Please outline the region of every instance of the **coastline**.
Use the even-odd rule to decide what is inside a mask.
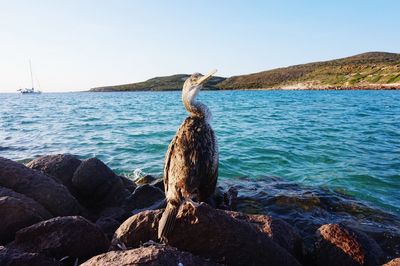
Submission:
[[[360,90],[375,90],[379,91],[388,90],[400,90],[400,83],[395,85],[364,86],[345,87],[339,86],[322,86],[318,87],[310,86],[298,86],[300,87],[295,86],[277,87],[258,88],[254,88],[242,89],[244,88],[236,89],[210,89],[204,88],[203,91],[286,91],[295,91],[299,90],[306,91],[331,91]],[[158,90],[145,89],[141,90],[132,90],[122,91],[118,90],[100,91],[78,91],[81,92],[89,92],[93,93],[104,92],[122,92],[120,93],[129,92],[161,92],[182,91],[179,87],[178,89]]]
[[[380,52],[369,52],[365,53],[343,58],[325,61],[296,65],[268,70],[259,72],[228,77],[215,77],[204,86],[217,90],[234,90],[238,89],[265,90],[378,90],[383,89],[392,90],[396,90],[400,89],[400,54]],[[182,87],[184,80],[190,75],[186,74],[175,74],[175,75],[156,77],[140,82],[118,85],[104,86],[90,89],[90,91],[129,91],[152,90],[158,91],[165,90],[174,90]]]

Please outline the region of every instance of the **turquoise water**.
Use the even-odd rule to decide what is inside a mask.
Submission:
[[[209,106],[213,114],[212,124],[216,132],[220,148],[220,178],[233,178],[245,176],[259,180],[266,176],[278,176],[286,180],[317,187],[322,187],[352,195],[374,206],[396,213],[400,212],[400,92],[396,91],[235,91],[213,92],[209,91],[200,93],[200,99]],[[72,93],[32,95],[0,94],[0,156],[15,160],[26,160],[39,155],[61,153],[73,153],[83,158],[97,156],[117,172],[129,174],[136,169],[141,169],[146,173],[158,175],[162,172],[163,160],[168,144],[186,115],[180,100],[180,92],[134,92],[130,93]]]

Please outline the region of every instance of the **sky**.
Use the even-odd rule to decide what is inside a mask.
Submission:
[[[400,0],[337,0],[333,1],[310,0],[254,1],[218,0],[187,1],[175,0],[116,0],[112,1],[38,0],[0,0],[0,92],[14,92],[19,88],[30,87],[29,60],[32,61],[35,85],[45,92],[80,91],[100,86],[123,84],[142,81],[154,77],[180,73],[207,72],[215,67],[221,77],[252,73],[285,66],[344,57],[370,51],[382,51],[400,53]]]

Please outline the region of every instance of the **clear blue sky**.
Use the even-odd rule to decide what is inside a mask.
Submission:
[[[85,90],[96,86],[120,84],[145,80],[152,77],[180,73],[205,72],[216,67],[219,75],[228,76],[256,72],[273,68],[314,61],[327,60],[369,51],[400,52],[400,1],[392,0],[293,1],[236,1],[232,0],[196,1],[159,0],[127,1],[82,1],[0,0],[0,92],[12,91],[30,84],[28,58],[32,60],[34,73],[44,91],[62,91]]]

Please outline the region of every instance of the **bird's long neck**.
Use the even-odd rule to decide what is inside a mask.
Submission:
[[[204,118],[206,122],[209,122],[211,119],[211,112],[208,107],[204,104],[194,99],[188,99],[184,97],[183,100],[184,105],[186,109],[189,113],[191,117],[195,117]]]

